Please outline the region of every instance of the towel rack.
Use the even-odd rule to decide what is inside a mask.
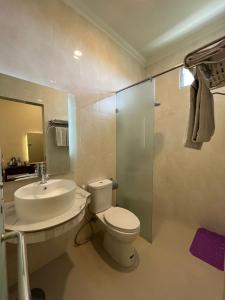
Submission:
[[[205,45],[198,48],[193,51],[192,51],[185,56],[184,61],[184,66],[188,68],[188,67],[192,67],[188,65],[186,61],[188,57],[201,51],[202,50],[204,50],[224,40],[225,40],[225,35],[213,41],[206,44]],[[219,63],[219,61],[215,62],[218,63]]]
[[[219,92],[216,92],[211,94],[215,95],[225,95],[225,93]]]
[[[49,127],[68,127],[68,121],[55,119],[53,120],[51,120],[47,123],[49,123]]]
[[[200,72],[204,77],[207,84],[210,89],[214,89],[221,86],[225,86],[225,37],[224,37],[211,43],[211,47],[207,46],[204,48],[200,48],[192,52],[185,56],[184,60],[184,64],[186,68],[194,69],[192,67],[198,67]]]

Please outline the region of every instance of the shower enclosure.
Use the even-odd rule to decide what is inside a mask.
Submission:
[[[117,101],[117,130],[116,134],[117,138],[117,160],[116,164],[117,172],[117,177],[119,188],[117,191],[117,201],[118,205],[128,209],[137,215],[141,224],[141,236],[150,242],[152,239],[152,211],[153,189],[153,155],[154,113],[154,82],[150,80],[134,86],[117,93],[116,103]]]

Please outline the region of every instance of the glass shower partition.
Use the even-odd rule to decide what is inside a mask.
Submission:
[[[153,190],[153,155],[154,113],[154,82],[150,80],[117,93],[117,118],[116,123],[117,129],[117,159],[116,163],[117,173],[117,178],[119,186],[117,193],[117,204],[122,207],[126,208],[137,215],[141,224],[141,236],[151,242],[152,238],[152,212]]]

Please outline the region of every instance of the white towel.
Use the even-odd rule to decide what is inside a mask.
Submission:
[[[56,133],[56,145],[60,147],[68,147],[68,128],[66,127],[55,127]]]

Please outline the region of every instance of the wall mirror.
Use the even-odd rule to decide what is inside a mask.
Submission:
[[[38,162],[46,162],[47,166],[47,171],[50,175],[54,175],[68,173],[70,168],[69,147],[68,106],[68,96],[65,92],[2,74],[0,74],[0,145],[2,153],[3,177],[5,182],[23,180],[28,178],[37,177],[36,171]]]

